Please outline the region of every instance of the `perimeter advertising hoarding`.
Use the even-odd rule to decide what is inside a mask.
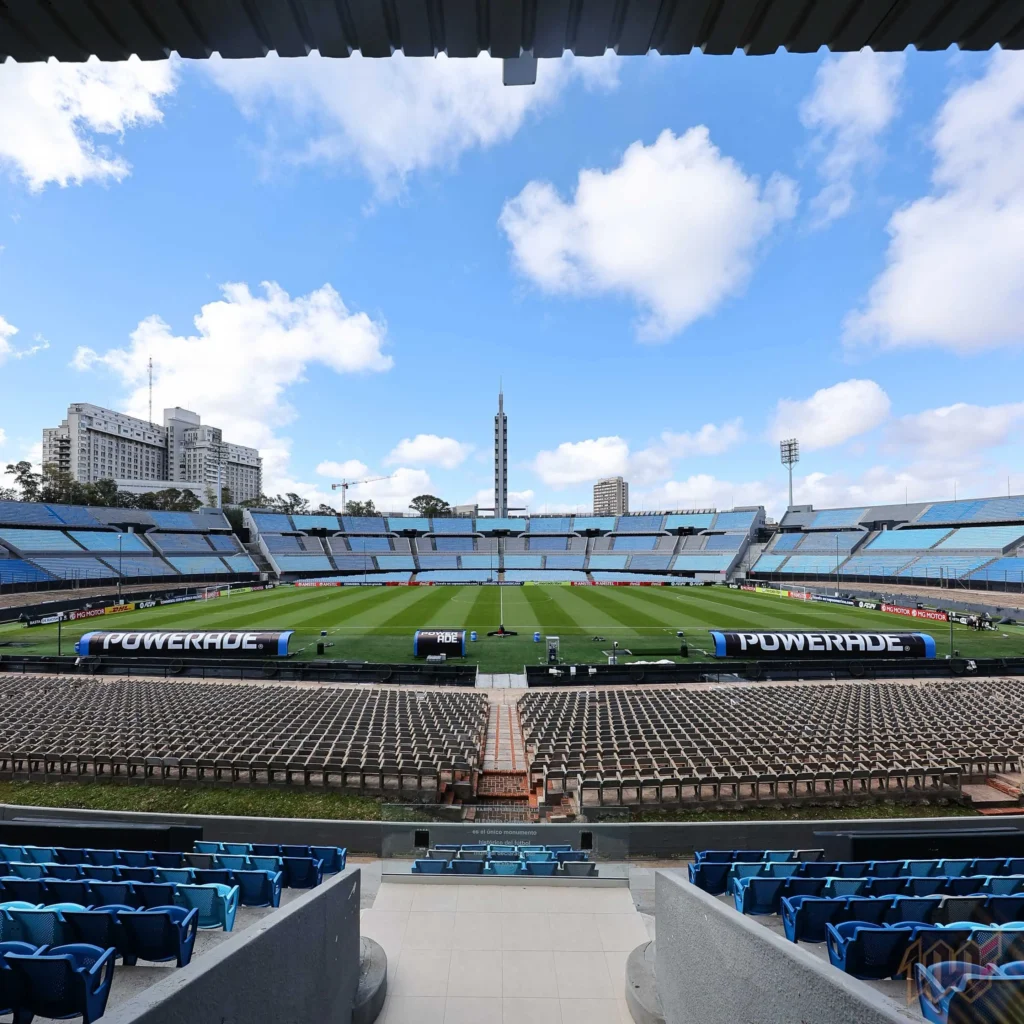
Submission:
[[[281,631],[193,631],[189,632],[161,631],[98,631],[84,634],[74,646],[78,656],[95,656],[102,655],[135,657],[212,658],[259,658],[288,656],[288,644],[294,630]]]
[[[737,657],[757,660],[774,658],[797,659],[862,660],[866,658],[934,658],[936,651],[934,639],[927,634],[900,632],[807,632],[772,631],[752,632],[727,632],[711,630],[715,657]]]
[[[948,622],[948,612],[931,609],[906,607],[882,602],[881,607],[881,611],[892,614],[896,614],[908,617],[925,619],[933,621]]]

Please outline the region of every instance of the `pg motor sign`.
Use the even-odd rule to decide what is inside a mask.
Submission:
[[[194,658],[198,657],[239,659],[248,658],[287,657],[289,640],[294,631],[202,631],[184,632],[162,631],[135,631],[127,632],[101,631],[86,633],[75,645],[76,653],[81,656],[96,656],[100,655],[151,658]]]
[[[756,660],[767,659],[806,659],[861,660],[867,658],[935,658],[935,640],[930,635],[913,632],[785,632],[781,631],[749,632],[719,631],[711,630],[715,657],[736,657]]]

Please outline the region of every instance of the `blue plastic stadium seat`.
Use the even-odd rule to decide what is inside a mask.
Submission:
[[[190,867],[163,867],[157,869],[157,877],[158,881],[167,882],[174,884],[187,884],[192,883],[195,879],[195,869]]]
[[[175,959],[178,967],[185,967],[191,959],[198,927],[199,911],[176,906],[168,906],[142,911],[118,913],[123,932],[122,956],[126,965],[133,965],[140,959],[152,962],[163,962]]]
[[[292,888],[310,888],[321,884],[323,875],[323,863],[319,859],[304,857],[282,857],[282,864],[285,886]]]
[[[558,862],[553,859],[548,861],[524,861],[524,866],[528,875],[541,876],[552,876],[556,873],[558,866]]]
[[[26,846],[24,849],[27,861],[38,864],[44,864],[54,862],[57,860],[55,848],[49,847]]]
[[[3,912],[3,916],[0,920],[0,940],[5,941],[12,940],[30,942],[37,946],[66,943],[71,940],[70,932],[59,912],[42,908],[30,909],[21,909],[9,908]]]
[[[95,879],[91,880],[90,889],[96,905],[104,905],[113,904],[138,906],[132,883],[115,881],[106,881]]]
[[[484,873],[485,863],[484,859],[476,860],[472,860],[459,858],[451,861],[450,864],[451,871],[455,874],[463,875],[480,874]]]
[[[122,865],[119,869],[119,878],[124,881],[141,882],[146,883],[156,881],[155,868],[151,867],[137,867]]]
[[[20,982],[20,1007],[29,1013],[50,1018],[63,1018],[81,1015],[84,1024],[90,1024],[100,1018],[105,1010],[114,971],[115,949],[103,949],[91,945],[74,943],[58,945],[30,955],[11,953],[5,955],[4,961]]]
[[[323,874],[331,874],[339,872],[345,869],[347,856],[346,848],[314,846],[311,849],[313,857],[320,859],[323,863]]]
[[[140,908],[149,908],[174,904],[176,888],[174,884],[162,882],[134,882],[132,889]]]
[[[219,884],[228,885],[232,884],[232,879],[234,872],[225,868],[193,868],[195,884]]]
[[[867,979],[886,979],[899,974],[905,967],[905,957],[914,933],[910,927],[899,928],[871,925],[861,921],[852,920],[842,922],[837,925],[827,924],[826,930],[829,958],[833,966],[856,977]]]
[[[915,966],[915,977],[921,1010],[924,1019],[939,1024],[946,1024],[949,1014],[950,1004],[955,994],[963,992],[967,982],[972,979],[995,976],[997,972],[995,965],[982,965],[951,961],[944,961],[930,966],[920,963]]]
[[[230,851],[225,851],[223,843],[212,841],[206,841],[198,840],[194,842],[194,851],[200,853],[217,854]]]
[[[895,896],[892,901],[892,907],[886,917],[886,923],[892,924],[913,923],[931,924],[942,903],[941,897],[929,896]]]
[[[90,906],[94,901],[90,884],[87,880],[71,880],[47,878],[45,884],[46,902],[72,902]]]
[[[412,873],[438,875],[443,873],[449,869],[450,862],[446,860],[436,859],[418,859],[413,862]]]
[[[215,884],[208,885],[178,885],[175,895],[175,904],[186,909],[194,909],[198,911],[198,927],[202,929],[222,929],[226,931],[232,930],[239,901],[239,888]]]
[[[232,877],[239,890],[239,903],[243,906],[259,907],[266,906],[275,907],[279,906],[283,881],[283,872],[249,871],[232,871]]]

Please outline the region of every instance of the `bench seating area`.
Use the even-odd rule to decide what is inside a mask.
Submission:
[[[786,938],[795,943],[824,944],[831,965],[854,977],[876,981],[904,979],[915,984],[922,1016],[936,1024],[1006,1024],[1024,1019],[1024,857],[980,857],[824,862],[821,850],[746,850],[699,850],[689,868],[689,882],[716,896],[728,891],[737,911],[748,915],[779,916]],[[993,996],[981,982],[996,982]],[[987,1000],[981,1012],[978,999]]]
[[[413,874],[436,875],[474,875],[564,877],[592,877],[597,875],[597,866],[589,860],[589,854],[570,845],[524,845],[476,844],[440,845],[429,849],[427,858],[417,859],[412,866]]]
[[[1017,770],[1024,741],[1023,683],[1009,680],[915,684],[883,683],[766,686],[701,690],[678,688],[586,691],[534,689],[518,700],[533,785],[542,784],[546,803],[573,796],[580,806],[724,804],[872,798],[919,799],[960,793],[964,779]]]
[[[119,680],[91,681],[75,678],[7,678],[4,699],[0,707],[0,778],[173,782],[220,781],[240,784],[330,786],[372,794],[392,792],[414,800],[436,802],[445,786],[471,783],[479,765],[487,718],[487,696],[470,692],[423,692],[335,686],[317,687]]]

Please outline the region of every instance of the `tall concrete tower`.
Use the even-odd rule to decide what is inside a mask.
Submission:
[[[498,410],[495,416],[494,437],[494,517],[505,517],[508,513],[507,456],[507,422],[503,407],[503,392],[500,388],[498,400]]]

